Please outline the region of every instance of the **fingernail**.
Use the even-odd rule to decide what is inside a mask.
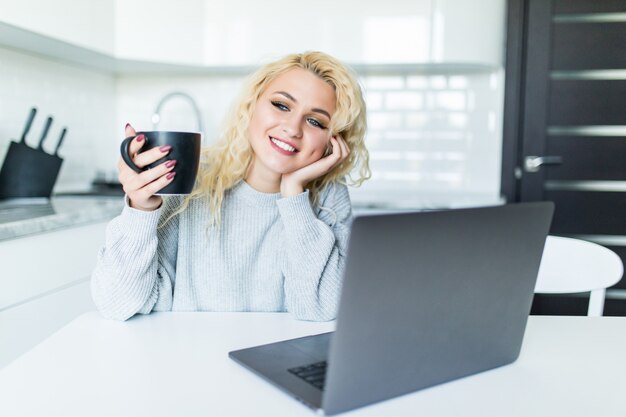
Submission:
[[[145,135],[141,134],[136,137],[136,141],[139,142],[143,141],[145,137],[143,136]]]
[[[171,180],[176,174],[175,172],[171,172],[167,174],[166,179]]]
[[[165,166],[168,168],[170,168],[174,166],[175,164],[176,166],[177,161],[175,160],[171,160],[167,162]]]
[[[172,147],[171,145],[164,145],[160,147],[159,146],[159,150],[162,152],[166,152],[169,151]]]
[[[131,126],[130,123],[126,123],[125,128],[126,129]]]

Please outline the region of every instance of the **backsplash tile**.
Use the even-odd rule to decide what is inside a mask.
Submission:
[[[44,123],[49,114],[54,118],[47,138],[42,147],[51,154],[54,150],[62,128],[66,126],[68,130],[59,154],[64,160],[54,191],[84,188],[89,185],[100,166],[102,154],[107,153],[111,140],[115,115],[115,80],[112,75],[98,72],[3,48],[0,48],[0,160],[4,161],[4,157],[11,141],[20,139],[31,107],[36,107],[38,111],[26,141],[29,146],[36,147],[42,132]]]
[[[409,74],[405,72],[361,76],[368,106],[368,134],[366,140],[371,153],[372,179],[359,189],[351,190],[353,200],[359,205],[398,204],[423,207],[453,206],[464,201],[497,201],[499,197],[502,107],[504,75],[502,69],[490,72],[459,74]],[[19,139],[29,109],[33,105],[40,109],[27,142],[35,147],[46,116],[51,113],[55,118],[45,149],[52,150],[62,126],[68,126],[68,134],[60,153],[65,160],[56,191],[86,188],[96,178],[117,181],[118,146],[124,135],[124,124],[129,121],[137,130],[153,130],[152,115],[163,96],[176,90],[192,96],[200,110],[205,146],[216,139],[228,110],[240,92],[245,77],[240,75],[150,75],[146,74],[114,76],[0,48],[0,158],[4,156],[11,139]],[[198,124],[190,103],[176,96],[162,106],[158,129],[198,131]]]
[[[357,205],[390,206],[399,205],[420,208],[433,208],[480,204],[494,204],[499,201],[501,150],[502,114],[504,91],[504,74],[500,68],[489,72],[458,74],[401,74],[363,78],[367,99],[374,97],[374,105],[368,108],[368,135],[366,140],[370,155],[372,179],[359,188],[351,190],[352,199]]]

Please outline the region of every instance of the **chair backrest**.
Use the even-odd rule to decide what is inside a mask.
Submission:
[[[615,284],[623,277],[623,264],[619,256],[609,249],[594,243],[578,239],[552,236],[548,236],[546,242],[534,292],[547,294],[591,292],[591,296],[588,315],[602,315],[604,300],[605,289]]]

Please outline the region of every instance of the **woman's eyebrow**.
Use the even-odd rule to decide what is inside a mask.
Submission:
[[[295,103],[297,103],[297,101],[293,96],[286,92],[282,91],[275,91],[274,94],[279,94],[284,96]],[[312,111],[315,112],[325,115],[328,119],[332,119],[331,118],[330,114],[326,110],[318,108],[313,108]]]
[[[297,101],[293,96],[286,92],[282,91],[276,91],[273,93],[282,95],[284,96],[290,100],[294,102],[298,102]]]

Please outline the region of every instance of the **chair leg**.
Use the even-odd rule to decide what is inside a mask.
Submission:
[[[603,315],[604,304],[605,298],[605,292],[606,292],[604,288],[600,289],[597,289],[590,292],[590,296],[588,310],[588,316],[593,317],[598,317]]]

